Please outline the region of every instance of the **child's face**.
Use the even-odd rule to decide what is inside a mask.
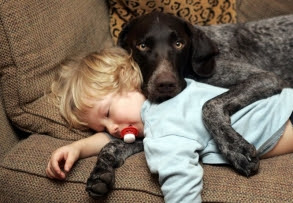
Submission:
[[[112,135],[116,137],[120,137],[120,133],[124,128],[129,126],[133,126],[139,130],[139,136],[143,136],[143,125],[140,113],[142,105],[146,98],[139,92],[126,92],[122,94],[110,94],[106,96],[103,99],[99,100],[92,98],[85,99],[91,106],[92,104],[92,108],[88,108],[84,116],[84,121],[88,123],[88,127],[99,132],[106,131]]]

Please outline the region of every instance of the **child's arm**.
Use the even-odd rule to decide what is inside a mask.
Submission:
[[[75,162],[79,159],[85,158],[97,155],[100,151],[111,139],[104,133],[97,133],[87,138],[76,141],[68,145],[59,148],[53,152],[46,169],[46,173],[49,178],[62,180],[66,178],[66,173],[69,172]]]
[[[268,158],[280,155],[288,154],[289,153],[293,153],[293,128],[292,124],[290,120],[288,120],[285,127],[283,134],[280,138],[278,142],[271,151],[270,151],[262,156],[261,158]]]

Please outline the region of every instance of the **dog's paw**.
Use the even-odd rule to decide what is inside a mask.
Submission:
[[[259,161],[259,157],[257,151],[253,145],[243,141],[238,144],[228,144],[230,145],[226,147],[229,149],[225,152],[226,157],[239,173],[248,177],[249,176],[256,174],[258,170],[260,162]]]
[[[92,172],[90,176],[87,181],[86,188],[86,190],[91,197],[96,199],[100,197],[104,196],[112,189],[115,182],[115,174],[114,169],[110,168],[106,169],[103,169],[96,167]]]

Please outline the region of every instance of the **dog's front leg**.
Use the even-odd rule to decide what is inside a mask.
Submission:
[[[207,129],[213,137],[219,148],[219,149],[235,168],[239,172],[247,176],[255,174],[257,172],[259,165],[259,158],[254,146],[250,144],[232,128],[230,120],[231,115],[242,108],[256,101],[273,95],[280,92],[285,86],[287,84],[272,73],[265,72],[263,73],[256,74],[238,85],[232,87],[229,91],[222,94],[215,98],[208,101],[203,108],[203,119]]]
[[[139,140],[133,143],[129,144],[117,139],[112,141],[105,146],[101,151],[98,156],[96,164],[89,177],[87,181],[86,191],[88,192],[91,197],[96,198],[106,195],[110,191],[114,185],[115,181],[115,168],[120,167],[128,157],[136,153],[143,151],[143,144],[141,140]]]

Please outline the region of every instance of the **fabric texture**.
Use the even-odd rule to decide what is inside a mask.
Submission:
[[[35,134],[24,140],[14,147],[4,160],[0,164],[0,186],[0,193],[0,202],[30,202],[34,203],[41,202],[132,202],[163,202],[162,196],[156,175],[151,175],[147,166],[144,153],[139,153],[127,159],[123,166],[116,171],[116,182],[113,190],[106,198],[102,198],[96,201],[90,198],[85,191],[85,182],[96,160],[95,157],[81,160],[74,166],[73,170],[66,181],[53,181],[47,178],[44,172],[51,151],[70,142],[47,136]],[[259,174],[249,178],[241,176],[234,171],[231,167],[219,166],[203,165],[204,173],[202,198],[204,202],[236,202],[240,200],[250,202],[291,202],[293,193],[292,188],[293,180],[292,165],[283,163],[292,163],[293,158],[292,154],[260,161],[261,162]]]
[[[156,0],[131,0],[133,1],[125,0],[108,0],[110,9],[110,28],[112,36],[113,41],[116,42],[119,34],[122,29],[123,25],[131,19],[138,16],[149,13],[156,10],[161,11],[166,13],[170,13],[174,15],[182,18],[194,25],[206,25],[228,23],[236,23],[236,15],[235,0],[227,0],[223,1],[213,0],[208,1],[194,0],[181,1],[179,0],[170,0],[166,1]]]
[[[229,164],[219,151],[216,144],[206,129],[202,120],[202,107],[206,101],[227,91],[227,89],[217,87],[197,82],[186,78],[187,85],[185,89],[175,97],[159,104],[153,104],[147,101],[143,104],[141,113],[144,124],[144,148],[147,162],[151,172],[159,175],[159,180],[164,196],[166,202],[201,202],[200,194],[202,189],[202,181],[203,173],[202,168],[199,163],[200,159],[203,163],[214,164]],[[273,148],[279,139],[290,116],[293,109],[293,89],[287,89],[283,90],[280,94],[264,99],[258,101],[245,107],[231,116],[231,126],[246,139],[249,143],[253,144],[261,155]],[[165,115],[163,119],[161,115]]]
[[[4,44],[1,43],[1,54],[7,55],[1,63],[1,85],[5,107],[8,117],[18,128],[31,133],[37,133],[46,134],[65,139],[75,140],[90,135],[82,132],[76,133],[69,131],[64,121],[59,114],[58,109],[52,107],[44,95],[49,90],[50,84],[58,70],[58,64],[67,57],[83,52],[89,52],[103,48],[105,41],[109,40],[108,27],[109,22],[107,16],[107,12],[106,7],[98,6],[99,2],[95,1],[88,0],[84,1],[35,1],[21,2],[1,1],[1,23],[0,33],[3,33]],[[5,33],[1,32],[5,27]]]
[[[1,145],[0,150],[0,160],[2,160],[5,155],[11,148],[19,142],[19,138],[12,128],[10,123],[7,118],[5,114],[4,108],[2,104],[2,98],[0,93],[0,141]]]
[[[122,167],[116,170],[116,182],[113,190],[107,197],[96,200],[89,197],[85,190],[85,182],[96,161],[95,157],[81,160],[76,164],[66,181],[53,181],[47,178],[44,170],[50,155],[57,147],[67,144],[74,140],[88,136],[92,132],[81,132],[68,129],[66,124],[59,114],[57,109],[50,104],[44,95],[48,88],[58,68],[59,62],[72,55],[93,50],[98,50],[106,46],[111,46],[112,41],[109,29],[109,20],[107,0],[61,0],[37,0],[15,1],[0,0],[0,143],[0,202],[27,202],[31,203],[48,202],[144,202],[163,202],[162,194],[156,176],[151,174],[146,164],[144,153],[140,153],[129,158]],[[292,167],[293,163],[293,155],[288,155],[261,161],[259,174],[250,178],[242,177],[229,167],[203,165],[204,170],[202,198],[204,202],[291,202],[293,195],[292,189],[293,181]],[[255,8],[260,16],[268,11],[260,6]],[[248,3],[252,4],[257,1],[248,0]],[[286,8],[290,8],[290,1]]]
[[[265,0],[267,1],[259,0],[236,0],[236,5],[237,18],[237,22],[241,23],[263,19],[275,16],[292,14],[293,12],[293,4],[291,0]]]
[[[29,200],[29,202],[84,202],[93,201],[85,191],[85,184],[96,161],[96,157],[89,158],[80,160],[75,164],[66,181],[54,181],[46,177],[45,172],[46,167],[52,151],[71,142],[43,135],[35,134],[27,138],[11,149],[0,164],[0,185],[6,187],[1,187],[0,192],[6,195],[0,195],[0,202],[16,202],[15,197],[21,202],[27,202],[25,200]],[[136,202],[137,194],[143,200],[162,202],[159,185],[154,177],[150,173],[145,161],[144,154],[140,153],[127,159],[123,167],[117,169],[116,174],[117,174],[115,186],[113,190],[103,201],[108,202],[124,202],[124,200]],[[4,183],[10,179],[9,186]],[[122,195],[126,195],[125,199]]]

